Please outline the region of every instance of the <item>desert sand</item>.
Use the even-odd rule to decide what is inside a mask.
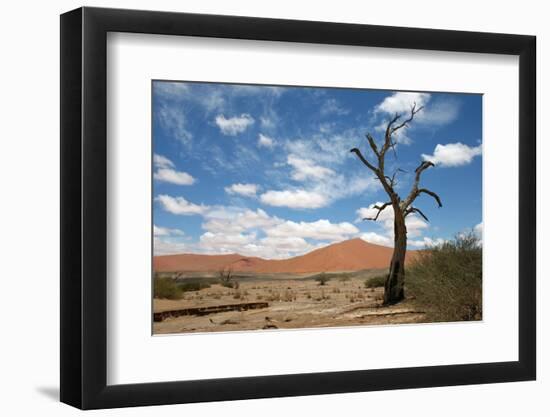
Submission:
[[[323,286],[311,279],[279,280],[241,282],[238,289],[226,288],[217,284],[205,289],[186,293],[181,300],[154,299],[154,312],[158,312],[190,308],[258,302],[267,302],[269,307],[244,311],[232,311],[203,315],[190,315],[168,318],[160,322],[153,322],[153,334],[247,330],[264,330],[329,327],[423,322],[424,313],[415,309],[410,302],[406,301],[395,306],[381,307],[383,288],[366,288],[364,284],[365,278],[380,271],[371,271],[346,281],[332,279]]]
[[[359,239],[353,239],[321,248],[304,255],[284,260],[270,260],[254,257],[246,257],[238,254],[216,255],[189,254],[158,256],[154,258],[154,270],[162,276],[176,278],[178,283],[195,282],[207,282],[211,287],[183,293],[182,298],[177,300],[153,299],[153,313],[157,313],[153,326],[153,334],[247,330],[266,330],[422,322],[425,316],[423,312],[415,310],[410,300],[391,307],[382,307],[383,287],[367,288],[365,282],[376,276],[385,275],[394,249],[369,243]],[[230,270],[234,273],[230,283],[238,288],[223,287],[217,279],[219,271]],[[323,284],[315,279],[321,273],[330,279]],[[414,250],[407,255],[410,261],[417,255]]]

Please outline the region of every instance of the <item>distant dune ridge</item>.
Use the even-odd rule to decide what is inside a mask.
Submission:
[[[217,271],[224,268],[230,268],[236,272],[263,273],[306,273],[356,271],[366,269],[379,269],[388,267],[393,253],[393,248],[378,245],[367,242],[359,238],[333,244],[293,258],[277,260],[269,260],[256,257],[249,257],[236,254],[218,255],[186,254],[155,256],[153,262],[155,272],[171,272],[182,271],[205,272]],[[417,251],[408,251],[407,257],[411,259]]]

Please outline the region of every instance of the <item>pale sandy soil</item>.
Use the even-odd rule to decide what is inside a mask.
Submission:
[[[155,312],[180,309],[253,302],[266,302],[270,305],[266,308],[244,311],[233,311],[197,316],[180,316],[153,323],[153,334],[247,330],[306,328],[407,323],[423,322],[426,316],[418,310],[407,300],[395,306],[381,307],[383,288],[368,289],[364,286],[365,277],[342,281],[334,279],[322,286],[312,280],[291,279],[241,282],[238,290],[223,287],[217,284],[199,291],[186,292],[183,299],[177,300],[154,299],[153,306]]]

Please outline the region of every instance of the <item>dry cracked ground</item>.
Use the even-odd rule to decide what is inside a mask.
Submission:
[[[217,284],[199,291],[186,292],[181,300],[153,299],[154,313],[192,308],[200,308],[243,304],[248,303],[267,303],[267,307],[251,309],[244,311],[230,311],[218,312],[202,315],[184,315],[177,317],[169,317],[153,323],[153,334],[162,334],[198,332],[214,332],[331,327],[343,326],[417,323],[425,321],[425,314],[414,307],[409,299],[390,307],[381,306],[383,288],[366,288],[364,277],[344,280],[333,279],[323,285],[311,279],[274,279],[259,281],[240,281],[238,289],[227,288]],[[373,271],[372,276],[378,271]]]

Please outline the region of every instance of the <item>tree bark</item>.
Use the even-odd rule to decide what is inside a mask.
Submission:
[[[427,221],[428,219],[421,210],[412,205],[418,196],[424,193],[435,199],[439,207],[443,206],[441,200],[435,192],[424,188],[419,188],[420,178],[423,172],[435,164],[430,161],[422,161],[415,171],[414,183],[407,197],[403,201],[395,189],[397,172],[403,170],[397,169],[391,177],[385,175],[385,155],[390,148],[395,152],[396,143],[392,137],[395,132],[408,126],[415,116],[423,107],[418,107],[413,103],[409,117],[400,124],[396,124],[402,115],[396,114],[387,124],[383,142],[379,148],[373,137],[367,132],[366,137],[370,147],[377,159],[377,164],[373,164],[364,157],[359,148],[354,148],[349,151],[354,153],[365,166],[375,174],[389,197],[390,201],[379,205],[375,205],[371,208],[378,210],[374,217],[368,217],[363,219],[376,221],[383,210],[391,204],[394,211],[394,249],[387,279],[385,283],[384,304],[388,305],[397,303],[404,299],[405,260],[407,245],[407,230],[404,217],[415,212]]]
[[[401,208],[396,205],[394,207],[394,249],[387,279],[386,279],[384,295],[384,304],[388,305],[397,303],[404,299],[405,258],[407,245],[407,231],[405,221],[405,216]]]

